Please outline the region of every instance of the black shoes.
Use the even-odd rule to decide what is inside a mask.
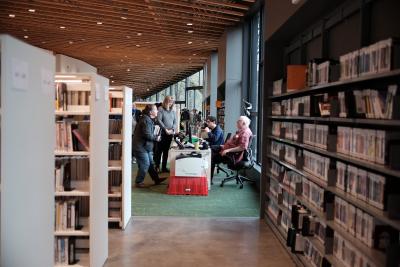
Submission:
[[[159,185],[164,181],[168,179],[166,178],[159,178],[158,180],[154,182],[155,185]]]

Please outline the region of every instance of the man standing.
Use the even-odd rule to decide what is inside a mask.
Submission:
[[[139,121],[140,118],[142,114],[141,110],[137,109],[135,102],[133,102],[132,105],[132,141],[133,139],[136,126]],[[136,160],[134,155],[133,154],[133,146],[132,149],[132,163],[136,163]],[[132,143],[133,145],[133,142]]]

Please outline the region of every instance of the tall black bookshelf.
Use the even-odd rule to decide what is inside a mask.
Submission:
[[[393,60],[390,69],[364,75],[357,73],[352,77],[334,79],[322,84],[306,85],[304,89],[285,92],[288,65],[307,65],[315,58],[340,62],[342,56],[391,38],[400,37],[399,16],[400,2],[393,0],[345,0],[329,1],[307,0],[286,23],[265,41],[264,75],[265,83],[263,124],[264,128],[262,194],[262,216],[296,263],[301,266],[399,266],[400,214],[398,207],[400,200],[400,167],[396,160],[398,152],[397,145],[400,134],[400,117],[396,114],[389,118],[377,118],[348,111],[343,117],[337,110],[339,93],[354,101],[355,91],[373,90],[386,93],[391,84],[400,88],[400,70]],[[343,152],[339,148],[345,128],[350,130],[352,138],[370,136],[370,140],[378,141],[378,133],[386,132],[383,144],[386,148],[385,162],[360,154]],[[273,93],[274,81],[284,79],[281,93]],[[373,198],[377,188],[383,188],[382,203],[376,203]],[[329,114],[323,114],[317,105],[325,101],[330,105]],[[354,102],[348,101],[346,108],[350,111]],[[285,106],[300,100],[300,106]],[[385,247],[378,243],[378,238],[387,242]],[[398,56],[397,51],[393,45],[392,56]],[[314,139],[309,141],[310,132],[315,133]],[[325,141],[321,143],[315,140],[317,136]],[[355,180],[355,189],[348,185]],[[392,237],[382,237],[384,232]],[[327,99],[320,101],[322,95]],[[358,144],[358,140],[349,143]],[[382,187],[373,187],[378,183]],[[310,112],[304,111],[307,106]]]

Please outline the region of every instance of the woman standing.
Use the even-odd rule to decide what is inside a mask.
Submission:
[[[161,157],[162,155],[162,172],[170,172],[167,168],[167,164],[168,154],[172,139],[175,132],[177,121],[176,114],[173,109],[174,101],[172,96],[166,96],[160,108],[157,116],[159,124],[162,130],[161,135],[161,140],[157,147],[155,158],[155,163],[158,170],[160,169],[160,165]]]
[[[151,104],[145,107],[143,114],[139,121],[138,125],[136,126],[133,141],[133,152],[136,158],[138,165],[138,170],[136,178],[136,187],[141,188],[147,187],[144,184],[144,177],[148,171],[156,186],[159,184],[167,178],[160,178],[157,172],[154,167],[153,160],[153,147],[155,141],[159,142],[161,137],[154,135],[154,120],[157,116],[158,111],[155,105]]]

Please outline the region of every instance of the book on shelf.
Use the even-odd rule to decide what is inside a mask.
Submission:
[[[277,80],[273,82],[273,91],[272,89],[273,95],[279,95],[283,93],[284,92],[283,89],[283,79],[279,79],[281,80]]]
[[[108,155],[109,153],[109,160],[116,161],[120,161],[122,156],[122,144],[118,143],[111,143],[113,144],[109,144],[109,150]]]
[[[66,265],[72,265],[78,262],[78,260],[76,257],[76,246],[75,237],[56,237],[55,240],[54,248],[55,264]]]
[[[287,92],[290,92],[304,89],[306,86],[307,66],[308,65],[288,65],[287,68]]]
[[[86,121],[74,121],[71,119],[64,119],[56,122],[56,151],[72,152],[73,151],[88,151],[89,148],[88,144],[90,129],[90,122]],[[74,129],[77,133],[73,134]],[[79,138],[76,136],[79,135]]]
[[[84,157],[75,156],[73,157],[57,157],[55,164],[55,191],[58,192],[69,191],[73,190],[77,186],[82,185],[85,181],[87,182],[89,178],[89,157]]]
[[[90,112],[90,105],[89,107],[90,99],[90,93],[88,85],[74,84],[56,83],[56,92],[55,97],[56,97],[55,101],[56,111],[73,111],[86,112]]]
[[[121,190],[122,178],[122,171],[116,170],[111,170],[113,171],[109,171],[108,182],[108,192],[112,194],[113,193],[119,193],[123,190]]]
[[[342,80],[353,79],[362,76],[367,76],[373,74],[387,72],[400,66],[399,49],[399,40],[390,37],[389,39],[383,40],[366,47],[356,50],[340,56],[340,79]]]
[[[85,140],[84,138],[80,133],[78,129],[73,129],[75,130],[72,130],[73,135],[75,136],[79,143],[84,149],[84,151],[89,151],[89,147],[88,140]]]
[[[56,200],[55,207],[55,231],[71,231],[78,230],[82,229],[82,225],[80,225],[80,204],[79,200],[75,199],[65,200],[67,199]]]

